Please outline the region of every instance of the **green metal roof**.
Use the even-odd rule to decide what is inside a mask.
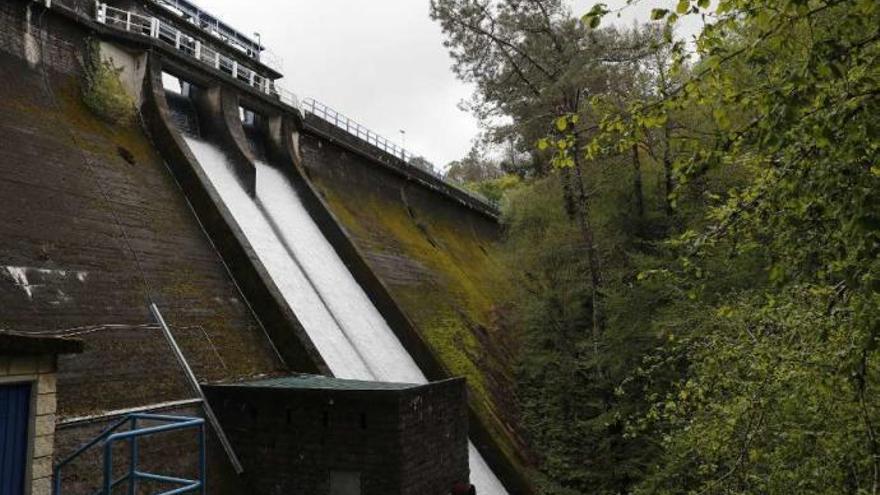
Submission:
[[[421,384],[369,381],[342,379],[317,375],[294,375],[283,377],[260,380],[224,385],[228,386],[266,388],[273,388],[322,390],[402,390],[420,387]]]

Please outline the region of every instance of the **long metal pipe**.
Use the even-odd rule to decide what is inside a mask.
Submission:
[[[208,401],[194,373],[173,336],[158,307],[154,302],[150,306],[150,310],[156,320],[162,328],[166,338],[174,353],[179,363],[184,370],[188,381],[193,389],[199,396],[202,400],[202,404],[204,411],[216,434],[220,442],[227,454],[237,474],[243,473],[244,469],[241,463]]]

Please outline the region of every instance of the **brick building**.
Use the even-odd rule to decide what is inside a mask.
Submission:
[[[57,360],[58,354],[73,354],[82,352],[83,347],[80,341],[65,339],[29,336],[0,331],[0,462],[0,493],[25,493],[31,495],[50,495],[51,489],[56,410],[56,382]]]
[[[204,388],[208,397],[244,465],[249,486],[262,495],[305,493],[316,495],[377,495],[393,493],[403,495],[447,495],[454,483],[468,480],[467,419],[465,380],[454,379],[423,385],[347,380],[311,375],[300,375],[228,385],[215,385]]]

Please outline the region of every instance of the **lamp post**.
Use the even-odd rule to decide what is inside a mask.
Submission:
[[[402,158],[405,162],[406,160],[406,143],[405,139],[406,131],[402,129],[398,131],[401,133],[402,148],[401,152]]]

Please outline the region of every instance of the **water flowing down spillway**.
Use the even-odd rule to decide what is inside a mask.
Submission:
[[[305,209],[296,192],[282,172],[257,161],[257,202],[261,204],[267,217],[274,226],[296,260],[300,260],[304,271],[329,311],[333,315],[346,339],[362,359],[370,375],[353,376],[357,373],[343,362],[328,363],[335,375],[340,377],[418,383],[425,383],[426,379],[410,356],[329,243]]]
[[[426,378],[324,236],[303,205],[296,190],[282,171],[261,162],[256,163],[256,199],[250,197],[239,183],[225,155],[213,145],[192,137],[186,137],[187,144],[266,269],[334,375],[341,378],[416,383],[427,383]],[[502,495],[507,493],[474,446],[469,443],[471,481],[481,494]]]

